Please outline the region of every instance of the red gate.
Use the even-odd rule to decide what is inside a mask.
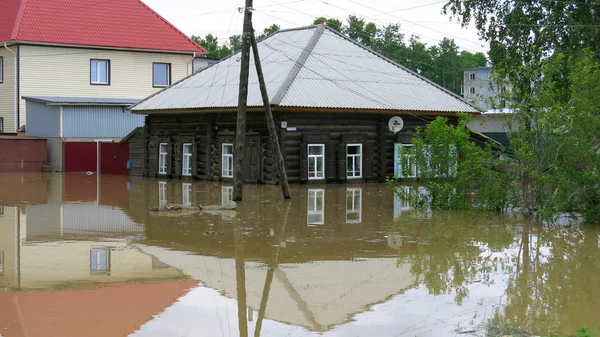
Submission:
[[[100,142],[100,173],[105,174],[128,175],[127,163],[129,159],[129,148],[127,143],[106,143]]]
[[[64,165],[63,170],[65,172],[85,172],[89,171],[93,172],[97,171],[97,142],[64,142],[63,161]]]

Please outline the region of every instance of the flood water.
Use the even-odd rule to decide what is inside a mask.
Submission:
[[[541,226],[519,218],[468,214],[415,212],[407,202],[395,197],[386,185],[292,185],[293,200],[284,202],[277,186],[245,185],[244,198],[235,211],[214,212],[152,213],[148,209],[169,204],[212,205],[226,203],[231,197],[232,187],[221,183],[168,181],[79,174],[0,175],[0,337],[153,336],[486,336],[485,325],[491,322],[510,323],[532,333],[571,333],[583,325],[595,327],[600,323],[600,229],[592,226]]]

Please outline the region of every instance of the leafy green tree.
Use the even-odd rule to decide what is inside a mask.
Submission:
[[[314,25],[321,24],[325,24],[329,27],[330,27],[339,32],[343,32],[343,23],[339,19],[333,18],[317,17],[313,22]]]
[[[280,26],[276,24],[272,24],[271,26],[267,27],[263,30],[263,33],[258,35],[257,38],[258,40],[262,39],[271,34],[280,30],[281,28]]]

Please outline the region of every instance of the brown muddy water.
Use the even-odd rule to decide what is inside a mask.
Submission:
[[[386,185],[292,185],[293,200],[282,202],[278,186],[245,185],[244,200],[235,211],[174,214],[153,214],[149,208],[169,204],[221,204],[231,199],[231,186],[219,183],[168,181],[79,174],[51,174],[47,175],[0,175],[0,337],[155,336],[485,336],[488,322],[510,323],[533,333],[570,333],[580,326],[597,326],[600,321],[600,229],[590,226],[540,226],[517,218],[468,214],[443,214],[413,211],[408,203],[394,196]]]

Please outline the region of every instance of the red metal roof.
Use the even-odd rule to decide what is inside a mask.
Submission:
[[[69,45],[107,47],[117,48],[206,53],[205,49],[200,46],[149,7],[139,0],[102,0],[92,1],[70,0],[0,0],[0,42],[15,41]]]

